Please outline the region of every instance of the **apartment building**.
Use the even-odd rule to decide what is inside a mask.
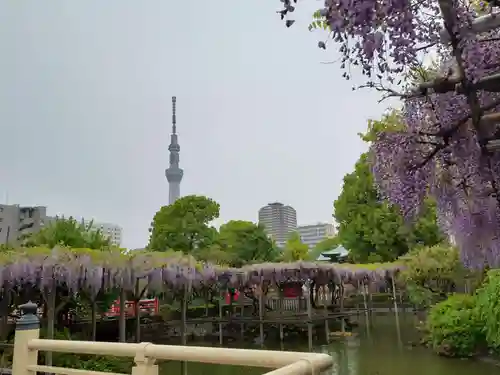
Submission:
[[[261,224],[265,227],[266,231],[271,238],[275,240],[276,244],[280,247],[283,247],[291,234],[297,230],[297,216],[296,211],[293,207],[277,202],[267,204],[258,211],[258,218],[259,224]]]
[[[40,206],[25,206],[0,204],[0,244],[18,244],[23,239],[34,233],[38,232],[43,226],[47,219],[46,212],[46,207]]]
[[[316,223],[318,224],[298,226],[297,230],[300,236],[302,242],[308,245],[309,249],[313,248],[320,242],[327,238],[335,236],[335,228],[333,224],[327,223]]]
[[[110,223],[103,223],[95,221],[85,220],[84,221],[86,225],[90,225],[92,230],[100,230],[103,235],[104,236],[109,238],[111,243],[112,244],[119,247],[122,241],[122,228],[118,225]]]

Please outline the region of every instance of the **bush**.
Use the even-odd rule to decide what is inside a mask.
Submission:
[[[455,289],[457,283],[464,280],[466,273],[460,261],[458,250],[454,247],[444,244],[434,246],[418,248],[411,251],[406,255],[400,258],[406,269],[399,276],[400,280],[406,287],[409,299],[416,307],[423,308],[427,308],[431,306],[435,303],[447,297],[447,295]]]
[[[454,357],[467,357],[472,356],[485,346],[485,339],[483,331],[484,324],[481,321],[476,304],[476,296],[455,294],[451,296],[446,300],[437,304],[430,309],[426,325],[427,336],[426,340],[429,346],[439,354]]]
[[[480,318],[483,324],[484,332],[488,346],[495,351],[500,351],[500,270],[490,270],[483,285],[477,292],[476,302]]]

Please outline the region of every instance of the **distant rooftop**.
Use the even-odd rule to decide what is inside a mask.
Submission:
[[[297,225],[302,228],[310,227],[314,227],[322,225],[333,225],[333,223],[329,222],[318,222],[314,224]]]
[[[327,251],[322,252],[318,258],[315,260],[320,261],[330,261],[331,257],[328,256],[331,255],[335,255],[339,258],[344,258],[348,256],[349,252],[349,251],[342,246],[339,246],[335,248]]]

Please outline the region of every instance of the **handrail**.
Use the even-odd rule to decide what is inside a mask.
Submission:
[[[273,368],[288,366],[303,361],[297,368],[304,368],[304,363],[314,367],[315,371],[322,372],[333,364],[331,356],[321,353],[295,352],[240,349],[187,346],[158,345],[150,343],[139,343],[141,344],[61,340],[33,339],[28,342],[28,349],[45,351],[102,355],[109,355],[127,357],[133,357],[140,352],[143,356],[164,360],[172,360],[218,364]]]
[[[135,364],[132,368],[132,375],[159,375],[158,366],[155,360],[171,360],[215,364],[273,368],[267,375],[316,375],[333,366],[333,358],[327,354],[319,353],[295,352],[279,352],[275,351],[185,346],[160,345],[149,343],[124,343],[39,339],[40,327],[39,320],[36,314],[36,305],[29,303],[19,307],[24,313],[17,322],[12,369],[12,375],[34,375],[38,372],[50,373],[64,375],[125,375],[45,365],[38,365],[38,351],[44,351],[79,354],[102,355],[110,355],[120,357],[133,357]]]

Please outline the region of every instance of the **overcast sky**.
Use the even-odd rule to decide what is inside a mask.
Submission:
[[[308,32],[307,25],[321,1],[303,0],[299,5],[295,25],[288,30],[275,12],[281,4],[278,0],[216,1],[115,0],[31,1],[0,1],[0,198],[8,193],[9,203],[47,206],[49,214],[64,214],[120,224],[124,231],[124,246],[134,248],[147,245],[149,224],[155,212],[168,202],[168,186],[164,173],[168,165],[168,148],[171,125],[171,96],[177,96],[179,142],[181,146],[180,165],[185,170],[180,193],[210,196],[221,204],[221,222],[233,219],[256,220],[258,208],[274,200],[292,205],[297,211],[299,225],[332,220],[332,204],[340,192],[343,178],[366,147],[356,134],[366,129],[367,119],[380,116],[386,105],[377,104],[378,93],[368,91],[351,91],[352,83],[343,80],[338,64],[321,64],[339,58],[333,48],[325,52],[316,47],[321,34]]]

